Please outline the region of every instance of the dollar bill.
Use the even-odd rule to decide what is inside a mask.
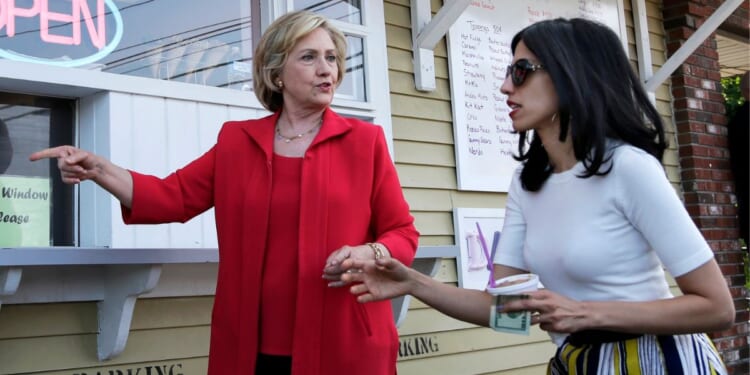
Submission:
[[[517,334],[529,335],[529,330],[531,323],[531,311],[501,312],[504,304],[510,301],[520,299],[527,299],[528,295],[520,295],[497,295],[493,297],[493,302],[491,307],[490,326],[494,331]]]

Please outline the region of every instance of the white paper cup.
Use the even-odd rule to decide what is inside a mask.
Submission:
[[[486,290],[489,293],[493,295],[501,295],[522,294],[522,292],[536,291],[538,289],[539,281],[538,275],[529,273],[530,274],[522,274],[514,275],[496,280],[495,287],[488,286]]]

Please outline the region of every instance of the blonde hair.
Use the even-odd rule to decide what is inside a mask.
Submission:
[[[327,31],[334,44],[336,52],[336,63],[338,67],[337,87],[342,81],[345,71],[344,61],[346,57],[347,44],[344,34],[330,23],[325,17],[309,11],[296,11],[285,14],[273,22],[263,34],[255,50],[253,58],[253,82],[255,94],[262,105],[270,111],[275,112],[281,108],[283,103],[283,98],[281,91],[276,82],[283,68],[287,61],[289,52],[293,49],[297,42],[318,28],[322,28]]]

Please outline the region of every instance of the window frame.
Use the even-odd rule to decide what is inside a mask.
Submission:
[[[77,106],[74,100],[53,97],[46,95],[29,95],[2,91],[0,95],[0,104],[11,107],[19,106],[48,111],[49,115],[50,126],[48,134],[49,144],[41,147],[54,147],[63,144],[72,144],[76,138]],[[49,218],[50,222],[50,247],[65,246],[75,246],[78,242],[78,228],[77,215],[71,217],[71,212],[76,212],[77,198],[74,187],[62,182],[57,171],[57,163],[54,159],[38,161],[41,169],[43,165],[48,165],[48,175],[43,177],[50,180],[51,193]],[[21,177],[42,177],[28,175],[14,175]],[[22,141],[17,138],[11,141]]]

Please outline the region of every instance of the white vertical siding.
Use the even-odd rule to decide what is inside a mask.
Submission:
[[[80,127],[87,136],[79,142],[81,147],[104,156],[122,167],[143,173],[164,177],[198,157],[213,146],[222,124],[226,121],[261,117],[266,114],[265,110],[116,92],[95,94],[81,100]],[[126,248],[217,248],[213,209],[184,224],[144,225],[123,225],[121,217],[119,202],[94,184],[85,183],[81,185],[81,246],[102,246]]]

